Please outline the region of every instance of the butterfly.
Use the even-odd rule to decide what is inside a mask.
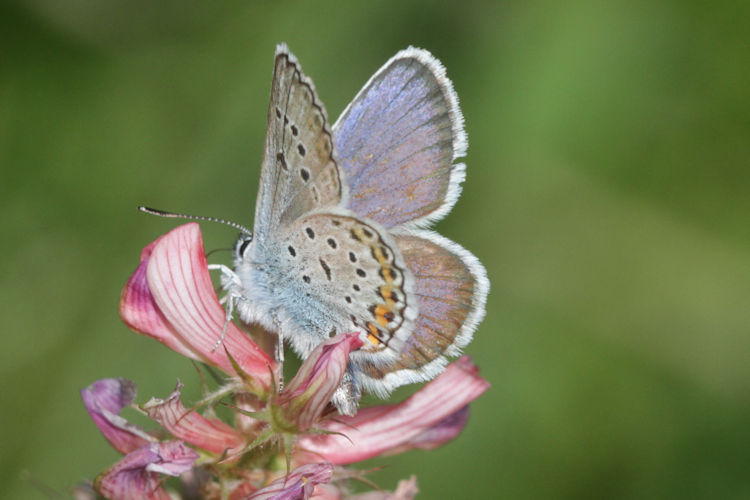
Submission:
[[[411,47],[399,52],[373,75],[332,127],[311,79],[304,74],[297,59],[283,43],[276,50],[261,175],[252,235],[242,235],[235,245],[234,278],[226,287],[241,320],[259,324],[279,335],[279,344],[285,339],[303,359],[322,341],[341,332],[358,332],[365,345],[351,354],[346,374],[332,401],[342,414],[354,414],[363,390],[385,398],[397,386],[433,379],[468,342],[483,316],[489,284],[484,267],[472,253],[426,227],[445,216],[457,201],[466,166],[455,161],[466,154],[467,141],[457,97],[441,63],[427,51]]]

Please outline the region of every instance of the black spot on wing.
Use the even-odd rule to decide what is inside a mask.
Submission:
[[[328,280],[331,281],[331,269],[325,261],[322,258],[318,260],[325,273]]]
[[[281,164],[283,169],[288,170],[288,168],[285,157],[283,152],[279,152],[276,156],[277,162],[278,160]]]

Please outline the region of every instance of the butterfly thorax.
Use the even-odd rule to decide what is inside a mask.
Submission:
[[[325,331],[330,321],[321,309],[320,304],[309,296],[300,295],[292,275],[293,271],[284,265],[283,259],[278,253],[278,249],[265,249],[262,242],[255,241],[248,247],[243,255],[237,255],[235,261],[235,271],[241,282],[240,299],[236,305],[239,316],[245,323],[257,323],[273,333],[283,332],[284,337],[291,340],[296,351],[304,358],[325,337],[322,333],[311,338],[311,334]],[[308,335],[294,335],[301,331],[305,331]],[[308,311],[307,315],[296,313],[299,311]]]

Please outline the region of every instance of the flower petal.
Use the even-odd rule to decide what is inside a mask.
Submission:
[[[141,253],[140,264],[127,282],[121,294],[119,307],[120,317],[126,325],[135,331],[155,339],[180,354],[199,361],[205,361],[195,352],[178,336],[173,328],[166,320],[155,303],[146,278],[146,270],[154,247],[164,237],[162,236],[144,248]]]
[[[198,455],[195,451],[189,448],[179,441],[172,441],[160,443],[150,443],[131,452],[98,477],[95,482],[95,489],[103,496],[110,499],[125,500],[145,498],[170,499],[169,495],[160,485],[159,474],[177,476],[191,469]]]
[[[309,499],[312,500],[342,500],[350,498],[348,495],[334,484],[320,484],[315,486]]]
[[[307,435],[300,438],[297,461],[305,462],[323,459],[338,465],[352,463],[393,451],[404,451],[411,447],[419,447],[419,436],[457,412],[489,388],[489,383],[478,375],[478,369],[468,357],[464,356],[453,363],[439,376],[403,402],[397,405],[371,407],[361,410],[353,417],[344,416],[322,423],[321,427],[327,431],[343,434]],[[412,440],[417,441],[410,447]]]
[[[207,265],[199,226],[194,222],[177,227],[142,250],[141,263],[129,280],[121,296],[120,310],[123,321],[138,332],[151,336],[181,354],[216,366],[228,373],[234,373],[234,369],[225,348],[243,371],[257,381],[262,391],[271,387],[271,373],[277,370],[275,362],[233,323],[229,322],[222,346],[215,348],[226,322],[226,312],[218,301]]]
[[[463,429],[468,421],[469,411],[469,406],[467,405],[461,409],[411,439],[400,447],[389,450],[387,454],[394,454],[411,449],[417,449],[431,450],[443,445],[457,437]]]
[[[403,480],[399,481],[396,491],[392,492],[382,491],[374,491],[348,497],[348,500],[413,500],[419,491],[417,484],[416,476],[412,476],[407,480]]]
[[[161,311],[183,340],[209,363],[221,368],[228,373],[234,373],[232,365],[223,349],[214,349],[226,322],[226,313],[217,298],[206,262],[201,232],[197,223],[190,223],[176,228],[168,233],[155,245],[147,270],[147,279],[155,301]],[[275,362],[245,334],[230,322],[222,345],[246,373],[263,382],[268,389],[271,385],[271,369],[275,369]]]
[[[246,499],[250,500],[300,500],[309,498],[316,484],[322,484],[330,482],[333,472],[333,465],[329,463],[317,463],[315,464],[309,464],[299,467],[286,476],[280,478],[263,488],[255,492]]]
[[[416,476],[412,476],[408,479],[399,481],[396,491],[393,492],[380,490],[353,495],[349,494],[348,489],[341,489],[333,483],[316,485],[309,500],[413,500],[418,492]]]
[[[362,346],[362,342],[356,333],[347,333],[338,335],[318,345],[306,359],[303,363],[295,376],[286,387],[278,399],[278,404],[282,409],[287,419],[294,423],[297,431],[303,431],[308,429],[319,420],[334,393],[337,389],[346,370],[350,352]]]
[[[191,444],[215,454],[222,454],[226,452],[229,456],[233,450],[237,450],[243,447],[246,441],[245,437],[231,426],[216,418],[207,418],[195,411],[189,410],[184,406],[180,398],[180,391],[182,384],[178,382],[177,386],[166,400],[153,398],[141,406],[144,411],[174,436]]]
[[[121,410],[132,403],[135,398],[136,388],[134,382],[121,378],[116,379],[100,379],[81,391],[81,396],[87,411],[98,428],[114,448],[122,454],[126,454],[150,442],[155,440],[142,429],[130,423],[118,414]]]

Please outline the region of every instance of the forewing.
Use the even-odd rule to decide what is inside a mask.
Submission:
[[[387,228],[406,223],[415,226],[423,226],[446,215],[460,195],[460,184],[464,177],[464,164],[454,164],[454,160],[465,155],[467,141],[456,95],[442,65],[427,51],[410,47],[392,58],[366,84],[334,125],[334,140],[341,168],[345,174],[350,196],[348,207],[356,213],[374,220]]]
[[[484,267],[472,254],[455,243],[435,233],[426,231],[416,231],[395,236],[396,243],[414,279],[414,291],[419,312],[413,332],[406,342],[396,362],[386,367],[369,366],[363,369],[361,379],[365,388],[383,396],[400,385],[432,379],[447,365],[447,357],[459,354],[461,349],[470,342],[473,332],[484,315],[484,307],[489,285]]]
[[[324,107],[318,98],[312,81],[304,75],[298,62],[283,44],[277,48],[268,115],[267,130],[258,199],[256,207],[255,228],[256,235],[261,238],[280,225],[286,225],[303,214],[322,207],[337,206],[342,199],[345,189],[335,157],[331,132]]]

